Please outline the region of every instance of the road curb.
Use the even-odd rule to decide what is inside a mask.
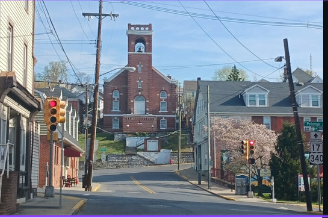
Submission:
[[[212,192],[209,190],[205,189],[197,184],[194,183],[190,181],[189,180],[186,176],[179,175],[181,174],[176,170],[174,170],[174,173],[178,175],[182,178],[189,182],[189,183],[198,187],[202,189],[203,190],[207,191],[209,193],[217,196],[227,200],[236,201],[236,199],[224,196],[225,195],[222,195]]]
[[[87,200],[85,199],[80,200],[71,210],[71,213],[68,215],[76,215],[82,208],[86,202]]]
[[[96,187],[92,189],[92,192],[97,192],[101,186],[99,183],[98,183]]]

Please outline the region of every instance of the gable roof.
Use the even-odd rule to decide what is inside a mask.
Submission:
[[[52,97],[50,96],[57,97],[59,97],[58,98],[62,96],[63,100],[66,100],[66,98],[71,99],[78,98],[78,96],[74,93],[70,91],[64,87],[59,86],[55,86],[54,88],[50,90],[49,88],[39,88],[35,90],[37,90],[44,93],[47,97]]]
[[[297,82],[296,80],[295,82],[308,83],[310,82],[315,78],[313,77],[301,69],[299,68],[297,68],[294,72],[293,70],[292,76],[296,78]]]
[[[267,115],[269,116],[275,114],[292,114],[291,102],[289,96],[290,91],[288,83],[274,82],[269,82],[229,81],[206,81],[198,80],[198,91],[196,97],[196,105],[197,103],[198,95],[202,95],[206,105],[207,103],[207,86],[209,86],[210,98],[210,113],[217,113],[234,115]],[[268,107],[247,107],[241,94],[247,89],[255,85],[255,83],[268,90],[269,90],[268,99]],[[323,108],[307,108],[298,108],[299,113],[318,114],[323,116]],[[317,89],[323,91],[323,83],[314,83],[302,86],[294,86],[295,92],[307,86],[312,86]]]

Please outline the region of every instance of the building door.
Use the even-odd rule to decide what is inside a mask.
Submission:
[[[134,105],[134,114],[145,114],[145,98],[142,96],[138,96],[135,98]]]

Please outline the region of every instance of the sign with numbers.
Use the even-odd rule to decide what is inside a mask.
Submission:
[[[311,142],[310,145],[310,152],[313,153],[323,153],[323,144],[320,142]]]
[[[319,153],[310,153],[309,157],[310,161],[310,164],[313,165],[322,165],[323,163],[323,152]]]

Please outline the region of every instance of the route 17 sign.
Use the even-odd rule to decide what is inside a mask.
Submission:
[[[323,145],[321,137],[322,133],[320,132],[311,132],[310,147],[310,153],[309,158],[311,166],[312,165],[319,165],[323,164]]]

